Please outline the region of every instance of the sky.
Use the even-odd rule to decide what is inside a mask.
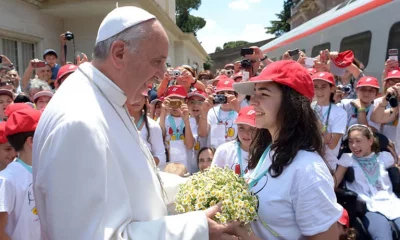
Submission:
[[[197,37],[200,42],[207,53],[213,53],[216,47],[218,46],[222,47],[225,42],[241,40],[251,42],[255,42],[267,39],[274,36],[266,33],[264,27],[270,26],[270,20],[277,20],[275,13],[279,13],[283,8],[283,0],[202,0],[202,3],[198,10],[191,11],[191,15],[202,17],[207,21],[206,26],[197,32]]]

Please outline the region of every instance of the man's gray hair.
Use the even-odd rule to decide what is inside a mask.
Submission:
[[[26,90],[28,94],[29,94],[32,89],[38,89],[40,91],[52,91],[52,89],[48,83],[38,78],[34,78],[36,79],[31,79],[29,82]]]
[[[118,34],[96,44],[94,48],[93,55],[93,59],[96,59],[102,61],[108,57],[111,45],[116,41],[119,40],[127,43],[129,47],[132,52],[136,51],[139,46],[141,40],[148,37],[148,27],[144,24],[145,22],[126,29]]]

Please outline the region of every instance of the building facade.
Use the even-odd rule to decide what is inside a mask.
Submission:
[[[295,0],[292,8],[291,9],[291,18],[287,21],[290,23],[291,29],[295,28],[315,17],[341,4],[349,4],[356,0]]]
[[[91,0],[0,0],[0,53],[9,57],[21,75],[32,58],[42,58],[42,54],[45,49],[51,48],[59,52],[61,48],[60,39],[60,34],[69,31],[73,32],[75,37],[75,53],[85,52],[90,59],[100,23],[107,14],[116,7],[116,1],[108,0],[99,1]],[[192,33],[183,33],[175,23],[175,0],[118,0],[118,6],[138,6],[155,15],[163,25],[169,37],[169,56],[167,60],[168,65],[173,66],[186,64],[193,66],[198,66],[198,70],[202,70],[203,64],[206,60],[207,54],[196,38]],[[73,41],[68,41],[67,46],[67,61],[73,61],[74,52]]]

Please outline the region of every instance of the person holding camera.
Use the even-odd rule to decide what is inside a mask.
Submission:
[[[210,95],[204,103],[201,113],[198,130],[200,137],[208,137],[209,139],[208,144],[216,148],[223,143],[237,139],[237,125],[234,123],[240,110],[240,104],[237,98],[237,93],[234,92],[233,86],[234,80],[227,77],[228,76],[221,75],[219,79],[218,84],[215,91],[216,95]]]
[[[49,83],[51,79],[52,75],[52,71],[50,65],[43,61],[38,59],[34,59],[29,62],[27,69],[26,69],[22,78],[21,85],[22,90],[25,92],[28,86],[30,80],[34,71],[35,71],[36,77],[35,78],[39,79],[47,83]]]
[[[248,49],[242,49],[241,55],[244,56],[244,60],[241,61],[241,69],[245,71],[249,72],[249,77],[253,77],[256,76],[261,63],[264,63],[265,66],[269,66],[267,65],[273,62],[273,61],[269,59],[267,55],[262,52],[260,48],[256,46],[253,46]]]
[[[196,121],[193,117],[190,117],[188,107],[185,101],[187,94],[185,88],[180,85],[169,86],[167,91],[167,95],[162,104],[161,114],[158,120],[162,130],[165,144],[169,154],[169,162],[181,163],[191,172],[196,171],[192,167],[197,165],[195,163],[189,162],[193,160],[190,156],[189,151],[193,149],[196,137],[197,136]]]
[[[157,92],[157,96],[160,97],[164,95],[169,86],[174,85],[179,85],[183,86],[187,94],[188,93],[190,92],[194,89],[205,91],[205,86],[202,82],[197,80],[195,77],[195,73],[194,69],[187,65],[183,65],[181,66],[176,68],[172,70],[172,69],[165,73]]]
[[[342,108],[347,112],[347,128],[355,124],[361,124],[369,126],[374,132],[378,132],[380,127],[378,123],[371,121],[371,115],[373,111],[374,106],[373,105],[374,100],[378,95],[380,89],[378,80],[376,78],[369,76],[364,76],[359,80],[357,84],[356,91],[357,99],[343,99],[336,105]]]
[[[371,120],[382,125],[378,130],[390,140],[396,143],[396,131],[398,124],[398,117],[399,111],[396,91],[397,87],[400,83],[400,70],[393,70],[388,72],[386,77],[383,79],[384,94],[382,97],[375,99],[374,104],[375,106],[371,115]],[[399,151],[398,147],[396,151]]]

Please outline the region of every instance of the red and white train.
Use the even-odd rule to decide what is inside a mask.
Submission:
[[[388,57],[388,49],[398,48],[400,52],[400,0],[349,0],[344,3],[316,17],[274,40],[260,48],[273,60],[279,60],[285,51],[297,48],[304,51],[310,57],[314,57],[318,55],[320,50],[327,49],[335,51],[353,50],[356,58],[362,62],[365,67],[365,73],[376,77],[380,80],[385,62]]]

